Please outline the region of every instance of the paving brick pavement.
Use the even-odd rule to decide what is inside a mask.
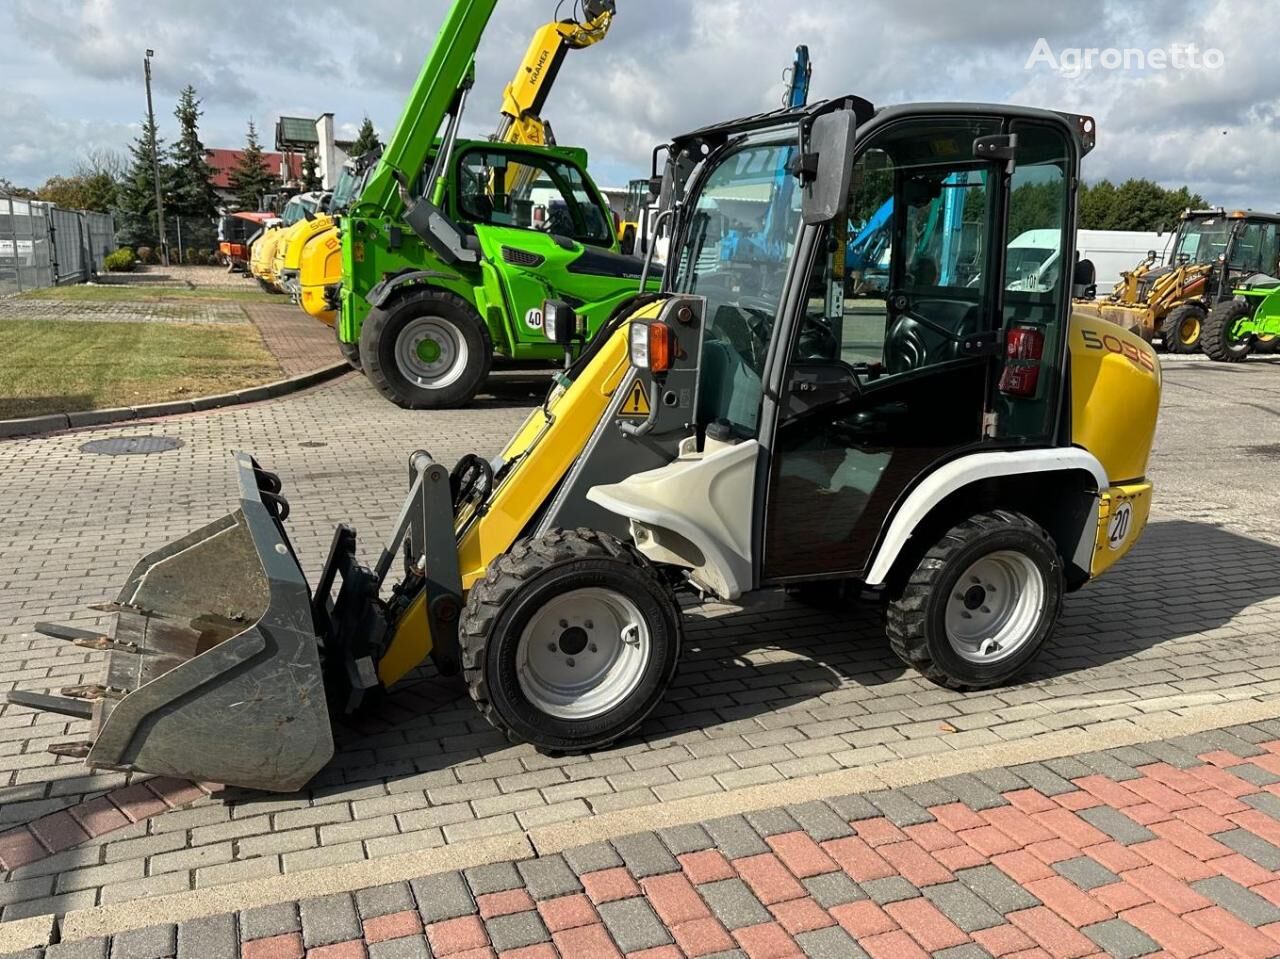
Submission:
[[[1136,553],[1100,582],[1069,599],[1059,635],[1032,672],[1011,687],[969,696],[938,689],[896,663],[884,644],[880,612],[870,606],[834,612],[811,609],[767,593],[744,608],[709,605],[689,609],[688,648],[679,678],[666,701],[632,740],[589,757],[549,757],[506,743],[480,719],[456,682],[421,669],[362,730],[341,729],[335,762],[302,794],[278,797],[232,791],[141,821],[3,874],[0,918],[9,919],[371,859],[669,801],[970,747],[992,748],[1063,728],[1114,729],[1199,706],[1278,696],[1280,661],[1273,638],[1280,602],[1280,538],[1266,509],[1256,522],[1233,503],[1257,478],[1222,472],[1231,450],[1280,442],[1264,400],[1272,388],[1261,366],[1235,370],[1209,392],[1186,364],[1169,371],[1174,417],[1162,422],[1161,448],[1180,451],[1156,458],[1162,492],[1156,519]],[[487,398],[470,411],[410,414],[385,404],[356,376],[337,384],[280,402],[93,433],[99,436],[173,435],[185,441],[181,450],[154,456],[109,458],[80,453],[86,432],[1,443],[0,472],[12,501],[0,553],[0,687],[55,688],[98,675],[94,655],[31,635],[35,621],[99,622],[86,605],[110,596],[140,555],[226,512],[234,492],[227,451],[251,449],[283,477],[294,509],[289,531],[312,577],[338,521],[354,521],[369,553],[395,520],[408,451],[422,446],[446,462],[472,450],[494,454],[530,408],[526,397]],[[0,706],[0,826],[28,824],[127,784],[122,776],[88,776],[81,765],[46,754],[47,744],[84,735],[76,723]],[[994,773],[947,784],[974,808],[1001,805],[1008,778]],[[1025,773],[1025,782],[1048,797],[1073,791],[1079,768],[1053,762]],[[735,858],[765,854],[757,828],[717,824],[716,839]],[[928,789],[893,797],[895,822],[904,830],[937,804]],[[1192,511],[1198,500],[1188,492],[1210,482],[1226,501],[1214,524]],[[806,830],[840,831],[820,809],[790,816]],[[992,857],[1004,843],[997,827],[976,834]],[[888,903],[906,889],[891,881],[873,889]],[[1246,834],[1232,840],[1266,858]]]
[[[343,362],[333,330],[303,311],[297,306],[286,301],[278,304],[247,304],[242,308],[262,334],[265,345],[280,364],[286,376],[290,377],[304,374]]]
[[[1280,721],[1267,722],[1002,771],[989,798],[949,780],[724,818],[506,863],[432,875],[368,889],[66,942],[17,954],[25,959],[238,959],[386,959],[390,957],[533,959],[728,959],[877,959],[1015,957],[1269,957],[1280,954],[1280,875],[1265,860],[1280,857]],[[1034,785],[1057,778],[1067,786],[1047,792]]]

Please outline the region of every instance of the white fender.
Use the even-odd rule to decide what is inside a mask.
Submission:
[[[605,509],[630,520],[638,549],[655,561],[674,562],[693,569],[692,579],[724,600],[733,600],[752,588],[752,522],[759,443],[752,440],[712,452],[683,457],[665,467],[636,474],[617,484],[590,488],[587,498]],[[662,536],[667,530],[686,542]]]
[[[1110,484],[1105,470],[1099,460],[1086,450],[1075,448],[1057,448],[975,453],[947,463],[931,474],[912,491],[894,517],[871,563],[865,582],[869,587],[882,585],[913,531],[945,497],[973,483],[1002,476],[1017,476],[1036,473],[1082,470],[1092,475],[1099,491],[1107,489]],[[1092,537],[1095,530],[1087,528],[1084,535]]]

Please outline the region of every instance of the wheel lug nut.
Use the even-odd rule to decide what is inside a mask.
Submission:
[[[986,606],[981,607],[981,612],[985,614],[989,615],[991,612],[990,608]]]
[[[548,650],[553,653],[557,651],[557,645],[554,643],[548,643]]]
[[[598,653],[598,646],[595,644],[591,644],[589,648],[592,653]]]
[[[571,668],[575,667],[575,660],[571,658],[567,660],[567,666]]]
[[[587,630],[591,630],[594,629],[594,624],[592,620],[587,620],[584,625]]]
[[[558,622],[561,629],[566,629],[570,626],[567,620],[562,619]]]

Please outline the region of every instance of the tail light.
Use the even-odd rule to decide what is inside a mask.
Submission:
[[[673,352],[673,332],[667,324],[660,322],[632,323],[630,338],[630,356],[632,365],[639,369],[646,369],[653,373],[666,373],[671,367]]]
[[[1002,393],[1012,396],[1029,397],[1036,395],[1046,337],[1041,329],[1030,327],[1016,327],[1007,332],[1005,353],[1006,361],[999,388]]]

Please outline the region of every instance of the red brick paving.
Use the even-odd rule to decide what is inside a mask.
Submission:
[[[245,311],[261,333],[265,345],[279,363],[285,375],[291,377],[313,372],[342,362],[333,330],[292,304],[245,304]]]
[[[370,943],[392,940],[421,934],[423,928],[419,914],[415,911],[406,911],[365,920],[363,926],[365,940]]]
[[[1222,750],[1205,754],[1206,765],[1184,770],[1160,762],[1136,769],[1139,776],[1119,783],[1095,774],[1072,781],[1079,791],[1051,797],[1030,788],[1007,793],[1008,805],[976,811],[956,802],[929,808],[936,821],[900,827],[884,817],[852,821],[852,836],[818,842],[803,830],[769,836],[767,852],[730,860],[716,849],[681,854],[678,871],[636,879],[626,867],[598,870],[580,876],[584,892],[536,902],[525,888],[475,896],[478,914],[435,923],[425,929],[434,956],[447,959],[624,959],[596,906],[638,896],[645,899],[676,943],[630,953],[625,959],[695,959],[738,948],[751,959],[791,959],[800,955],[805,936],[839,925],[872,959],[910,959],[973,943],[1000,959],[1091,959],[1102,954],[1086,932],[1097,923],[1126,923],[1159,945],[1157,956],[1190,959],[1215,956],[1266,957],[1280,955],[1280,921],[1256,928],[1243,921],[1253,913],[1224,899],[1237,915],[1191,885],[1198,880],[1223,875],[1280,908],[1280,875],[1235,850],[1236,840],[1214,838],[1228,832],[1280,844],[1280,822],[1239,798],[1280,789],[1257,787],[1232,773],[1240,759]],[[1040,903],[1006,913],[1003,925],[968,933],[923,893],[881,905],[868,896],[825,908],[818,899],[851,885],[835,873],[862,884],[893,878],[907,891],[958,881],[987,896],[993,868]],[[93,830],[145,809],[148,795],[189,796],[201,790],[165,783],[129,787],[110,798],[41,819],[31,827],[0,835],[0,863],[8,869]],[[366,946],[422,934],[419,913],[408,911],[368,920],[362,940],[311,950],[307,959],[367,959]],[[712,909],[705,884],[737,877],[767,911],[770,919],[730,931]],[[495,954],[484,921],[536,909],[554,941]],[[244,959],[302,959],[301,937],[291,934],[244,944]],[[1098,817],[1098,827],[1082,818],[1082,811],[1103,805],[1155,837],[1121,835],[1127,847],[1100,828],[1119,829],[1115,815]],[[1280,765],[1280,744],[1272,744],[1255,766]],[[960,871],[973,866],[989,867],[982,882]],[[1085,870],[1088,859],[1114,874],[1112,882],[1101,869]]]
[[[300,934],[293,933],[270,938],[251,941],[242,945],[242,959],[303,959],[304,955],[302,938]]]

